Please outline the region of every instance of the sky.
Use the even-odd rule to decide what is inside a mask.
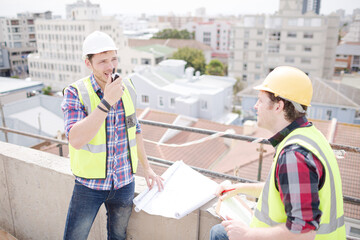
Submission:
[[[148,15],[157,14],[166,15],[171,12],[177,15],[185,15],[189,13],[194,14],[194,9],[205,6],[207,15],[225,14],[224,15],[230,14],[234,15],[245,14],[260,14],[262,13],[271,14],[278,10],[279,0],[192,0],[100,0],[89,0],[94,4],[100,4],[103,15],[125,14],[138,15],[144,13]],[[65,8],[66,4],[72,4],[78,0],[2,0],[0,11],[0,16],[9,17],[16,17],[16,14],[22,12],[39,12],[52,11],[54,15],[58,15],[65,16]],[[353,9],[360,8],[360,0],[321,0],[320,14],[328,14],[339,9],[344,9],[347,14],[352,14]]]

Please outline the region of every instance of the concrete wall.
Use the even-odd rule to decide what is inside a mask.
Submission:
[[[68,206],[72,193],[74,178],[71,173],[69,159],[16,145],[0,142],[0,228],[12,234],[20,240],[24,239],[29,240],[34,239],[38,240],[47,239],[51,240],[62,239]],[[208,239],[210,228],[220,221],[205,211],[206,205],[201,210],[197,210],[182,219],[178,220],[149,215],[144,212],[137,213],[133,212],[128,228],[128,239],[140,240],[155,239],[159,240],[164,239],[188,239]],[[102,207],[93,225],[90,235],[88,240],[107,240],[106,221],[106,215],[104,207]],[[143,177],[136,177],[136,194],[142,191],[145,185]]]

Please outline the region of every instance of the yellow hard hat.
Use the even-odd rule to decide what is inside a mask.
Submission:
[[[288,66],[280,66],[275,68],[272,72],[270,72],[261,85],[254,87],[254,89],[259,90],[267,91],[272,93],[280,97],[306,106],[310,106],[311,101],[313,93],[312,83],[309,77],[302,71],[296,68]]]

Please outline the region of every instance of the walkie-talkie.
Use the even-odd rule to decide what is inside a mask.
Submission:
[[[115,73],[115,68],[113,68],[112,78],[112,82],[116,80],[119,76],[120,77],[121,76],[117,73]]]

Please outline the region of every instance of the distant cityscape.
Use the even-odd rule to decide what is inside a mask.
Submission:
[[[179,16],[173,15],[151,16],[142,15],[138,17],[125,15],[103,16],[100,4],[94,4],[87,0],[79,0],[66,6],[66,19],[55,16],[51,12],[35,13],[19,13],[13,18],[0,17],[0,76],[5,77],[25,79],[40,83],[52,94],[60,93],[64,87],[90,73],[81,60],[82,43],[86,36],[96,30],[108,33],[114,40],[119,49],[118,54],[119,64],[117,70],[123,77],[131,77],[138,89],[138,103],[141,108],[149,107],[156,109],[197,118],[202,118],[228,124],[242,124],[247,120],[255,120],[256,116],[252,108],[253,100],[249,100],[250,95],[244,95],[245,88],[263,80],[265,76],[277,66],[282,65],[296,66],[309,75],[311,79],[322,82],[328,86],[335,83],[340,84],[335,91],[342,96],[346,94],[338,89],[360,88],[358,71],[360,71],[360,8],[354,9],[352,14],[346,16],[344,10],[340,9],[328,15],[320,15],[320,0],[279,0],[279,9],[273,14],[265,14],[215,17],[207,15],[206,8],[197,8],[193,16]],[[340,96],[335,104],[325,97],[316,103],[309,113],[311,117],[324,120],[338,119],[342,122],[360,124],[360,101],[354,96],[345,95],[349,101],[342,102]],[[185,59],[174,57],[176,53],[184,48],[201,50],[206,66],[216,59],[223,65],[222,74],[216,74],[195,68]],[[189,34],[187,39],[178,39],[157,36],[168,29]],[[179,95],[175,88],[185,87],[188,94]],[[346,114],[339,110],[346,108]],[[224,96],[218,101],[219,94]],[[170,58],[174,62],[169,64]]]

